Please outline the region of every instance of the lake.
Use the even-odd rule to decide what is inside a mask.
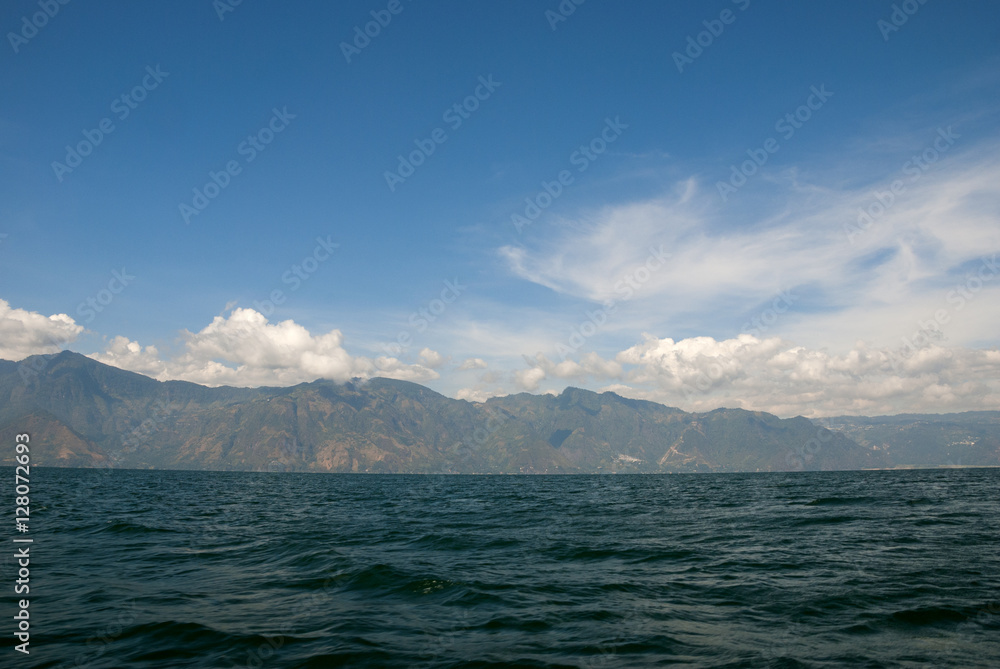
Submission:
[[[8,647],[5,667],[625,667],[1000,667],[1000,469],[973,469],[800,473],[570,476],[422,476],[100,470],[35,468],[31,478],[31,654],[25,657]],[[9,636],[16,597],[4,598]],[[4,560],[4,582],[17,578],[10,556]]]

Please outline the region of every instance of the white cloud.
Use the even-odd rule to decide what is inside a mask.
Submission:
[[[449,360],[436,351],[425,347],[419,353],[419,359],[421,364],[426,367],[432,369],[436,369],[444,365]]]
[[[588,353],[588,363],[553,362],[541,355],[525,359],[530,367],[515,374],[518,386],[534,392],[546,378],[573,378],[583,381],[615,381],[603,388],[630,397],[652,400],[691,411],[707,411],[723,406],[772,412],[782,416],[804,415],[813,417],[840,414],[878,415],[905,412],[941,412],[1000,408],[1000,349],[980,350],[943,346],[929,339],[912,348],[872,348],[860,341],[843,355],[804,347],[775,337],[762,339],[749,335],[718,341],[708,336],[676,340],[646,335],[643,341],[615,355],[614,367]]]
[[[163,361],[154,346],[143,347],[122,337],[115,337],[105,352],[90,356],[99,361],[162,379],[180,379],[211,386],[225,385],[244,386],[288,386],[321,378],[342,382],[355,377],[366,378],[380,376],[420,382],[438,378],[438,373],[423,365],[409,365],[389,357],[368,358],[351,356],[343,347],[342,333],[336,329],[324,334],[313,335],[304,327],[290,320],[272,324],[260,313],[252,309],[235,309],[226,317],[217,315],[208,326],[196,333],[184,331],[184,352],[172,359]]]
[[[145,347],[123,336],[115,336],[103,353],[88,356],[100,362],[155,378],[164,379],[167,374],[167,365],[161,360],[159,351],[152,345]]]
[[[500,396],[506,394],[499,391],[493,391],[475,388],[462,388],[457,391],[455,395],[455,399],[465,400],[472,402],[484,402],[491,397]]]
[[[18,308],[11,308],[7,301],[0,299],[0,359],[18,361],[32,355],[56,353],[64,346],[74,341],[84,331],[84,327],[75,323],[74,319],[64,313],[48,316]]]
[[[609,378],[620,378],[623,372],[621,365],[615,361],[605,360],[592,351],[581,357],[579,362],[569,359],[556,362],[549,360],[544,354],[538,353],[532,358],[524,357],[526,363],[532,368],[540,370],[544,373],[544,378],[555,378],[581,381],[590,378],[604,379]]]
[[[768,411],[783,416],[799,415],[880,414],[1000,409],[1000,349],[977,349],[950,345],[936,329],[911,346],[877,347],[860,341],[839,353],[798,344],[781,337],[758,337],[746,334],[727,339],[693,337],[676,340],[649,335],[607,359],[591,351],[574,360],[551,360],[542,353],[522,358],[528,367],[506,373],[497,369],[481,373],[476,386],[457,389],[454,397],[478,402],[512,391],[557,392],[552,385],[541,388],[547,379],[558,385],[599,386],[629,397],[646,399],[689,410],[704,411],[726,406]],[[383,376],[423,383],[440,377],[433,368],[447,360],[431,348],[420,351],[421,364],[407,364],[390,357],[354,357],[345,350],[340,330],[314,335],[291,319],[273,324],[253,309],[236,309],[195,333],[184,331],[182,352],[166,360],[154,345],[145,347],[122,336],[112,338],[105,351],[90,356],[96,360],[163,380],[180,379],[208,385],[285,386],[321,378],[342,381],[355,377]],[[73,339],[84,329],[66,315],[47,317],[15,308],[0,300],[0,330],[6,359],[18,360],[29,354],[58,351],[51,338]],[[471,357],[460,366],[465,369],[486,369],[485,360]]]
[[[530,392],[538,389],[540,382],[546,378],[546,374],[543,369],[536,367],[532,367],[526,370],[518,370],[515,374],[515,383],[519,388]]]
[[[900,170],[862,188],[847,172],[762,174],[723,207],[713,187],[688,178],[661,197],[604,207],[558,225],[534,226],[518,246],[505,246],[498,252],[514,275],[552,290],[545,301],[510,301],[504,296],[471,294],[410,365],[394,357],[356,357],[347,352],[341,330],[313,334],[292,320],[272,323],[254,309],[227,310],[199,332],[183,332],[181,353],[166,359],[157,349],[117,336],[96,359],[162,379],[183,379],[210,385],[287,385],[315,379],[385,376],[425,383],[440,378],[437,369],[483,370],[470,388],[467,374],[441,381],[457,397],[476,401],[512,391],[548,392],[566,385],[594,386],[691,410],[735,406],[787,415],[880,414],[998,409],[1000,280],[994,254],[1000,250],[1000,168],[993,143],[950,154],[913,180]],[[33,353],[54,352],[84,331],[66,314],[47,316],[15,309],[0,300],[0,357],[18,359]],[[860,209],[870,209],[896,177],[906,185],[866,231],[854,230]],[[623,277],[636,277],[660,247],[670,257],[646,273],[628,301],[616,287]],[[933,319],[939,326],[914,351],[900,355],[901,337],[912,339]],[[762,211],[752,194],[758,186],[769,189],[778,211]],[[593,305],[615,297],[615,309],[600,313]],[[577,351],[570,359],[555,359],[567,342]],[[765,326],[737,334],[755,315]]]
[[[357,375],[363,378],[384,377],[421,383],[439,378],[439,373],[432,369],[419,364],[406,364],[395,358],[381,356],[375,359],[374,369],[366,366],[364,372]],[[359,361],[364,361],[364,358],[358,358]]]
[[[645,330],[675,331],[679,322],[713,336],[734,336],[742,324],[733,313],[769,301],[781,289],[791,289],[800,299],[767,334],[779,333],[809,345],[847,347],[859,338],[887,344],[943,305],[956,270],[1000,250],[1000,165],[995,160],[996,144],[947,155],[915,179],[900,169],[872,187],[844,187],[849,179],[839,172],[815,177],[813,184],[792,173],[763,178],[722,205],[715,188],[687,179],[662,197],[640,202],[628,202],[581,214],[579,224],[537,229],[522,245],[498,250],[512,274],[562,294],[597,302],[625,297],[620,280],[634,273],[660,244],[672,256],[634,292],[627,318],[641,308]],[[981,341],[995,317],[983,323],[985,311],[979,310],[980,318],[955,321],[947,335],[959,346]],[[896,178],[904,185],[891,204],[865,231],[856,231],[859,209],[868,209]],[[752,189],[758,185],[771,189],[777,211],[765,213],[750,205]],[[1000,276],[985,288],[976,304],[1000,304]]]
[[[484,369],[488,367],[487,363],[481,358],[468,358],[462,362],[458,369],[463,370]]]

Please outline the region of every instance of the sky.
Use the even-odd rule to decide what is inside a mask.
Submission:
[[[188,0],[161,2],[11,0],[0,11],[0,294],[0,358],[10,360],[67,349],[149,376],[215,385],[286,386],[316,380],[388,377],[418,382],[450,397],[474,401],[517,392],[554,393],[572,385],[699,411],[725,406],[811,417],[1000,409],[1000,123],[1000,4],[984,1],[855,1],[812,3],[754,0],[616,3],[594,0],[476,2]]]

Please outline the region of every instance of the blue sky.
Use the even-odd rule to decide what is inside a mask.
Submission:
[[[699,410],[729,405],[806,416],[1000,408],[997,270],[991,259],[1000,246],[997,211],[1000,6],[990,2],[633,2],[299,2],[43,3],[16,0],[2,9],[0,158],[0,358],[13,359],[68,348],[147,375],[213,384],[286,385],[314,379],[386,376],[415,380],[453,397],[475,400],[512,392],[554,392],[572,384]],[[419,167],[398,171],[414,151]]]

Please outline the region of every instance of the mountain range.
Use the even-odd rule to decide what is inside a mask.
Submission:
[[[906,415],[870,418],[844,416],[815,422],[802,417],[783,419],[764,412],[722,408],[703,413],[691,413],[648,401],[568,387],[559,395],[515,394],[478,403],[451,399],[415,383],[381,378],[340,384],[323,380],[287,387],[211,388],[183,381],[160,381],[103,364],[76,353],[67,351],[15,361],[0,361],[0,443],[13,445],[15,433],[30,433],[32,464],[43,466],[269,471],[405,473],[641,473],[824,470],[926,466],[1000,466],[1000,412]],[[0,463],[13,464],[14,448],[4,448]]]

